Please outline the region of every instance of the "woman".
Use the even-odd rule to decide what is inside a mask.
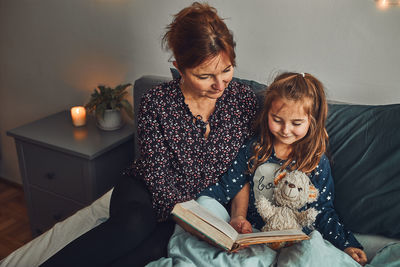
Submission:
[[[172,52],[175,59],[173,63],[180,73],[181,77],[153,88],[143,97],[138,118],[138,134],[141,156],[121,178],[113,192],[110,205],[110,217],[107,221],[75,240],[47,261],[43,266],[127,266],[131,264],[139,266],[165,255],[167,243],[172,233],[174,224],[169,217],[170,212],[176,203],[192,199],[205,188],[216,183],[229,166],[243,142],[251,133],[251,126],[256,110],[256,97],[249,87],[232,81],[235,57],[233,36],[214,8],[204,4],[195,3],[180,11],[168,27],[163,42]]]

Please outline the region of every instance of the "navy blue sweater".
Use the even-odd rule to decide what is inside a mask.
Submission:
[[[205,189],[200,195],[206,195],[214,198],[220,202],[226,204],[234,197],[248,181],[250,184],[250,197],[247,218],[252,225],[260,230],[265,223],[257,212],[254,201],[262,195],[271,200],[274,186],[273,180],[279,168],[284,162],[276,157],[275,153],[252,174],[249,174],[247,164],[252,154],[252,145],[255,140],[254,138],[245,143],[240,150],[236,158],[231,166],[218,183]],[[303,210],[312,207],[319,211],[318,215],[315,222],[315,229],[319,231],[326,240],[330,241],[333,245],[342,250],[348,247],[363,248],[351,232],[347,230],[340,221],[333,204],[334,196],[334,184],[329,161],[327,157],[323,155],[316,169],[311,172],[309,176],[312,182],[319,192],[318,200],[300,209]],[[309,228],[302,229],[307,233],[311,231]]]

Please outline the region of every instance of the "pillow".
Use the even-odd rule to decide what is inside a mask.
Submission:
[[[180,73],[179,72],[176,68],[170,68],[171,76],[172,74],[172,79],[174,79],[174,80],[180,77]]]
[[[329,154],[331,158],[332,173],[335,184],[335,208],[347,228],[355,232],[365,234],[379,234],[400,239],[400,104],[375,106],[363,105],[329,104],[329,111],[327,123],[327,129],[330,139]]]

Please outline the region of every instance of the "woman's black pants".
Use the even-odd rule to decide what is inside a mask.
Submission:
[[[144,183],[141,179],[124,176],[122,175],[114,189],[111,197],[110,208],[110,217],[108,220],[84,234],[70,243],[40,266],[75,266],[143,266],[150,262],[166,255],[167,251],[167,245],[174,228],[174,224],[171,220],[157,224],[155,214],[152,208],[151,196]]]

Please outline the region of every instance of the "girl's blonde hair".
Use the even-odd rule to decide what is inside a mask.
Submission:
[[[248,165],[250,173],[253,173],[262,163],[266,162],[271,155],[273,148],[273,136],[268,127],[268,115],[272,102],[280,98],[302,103],[304,106],[304,110],[308,116],[310,121],[310,125],[307,134],[301,139],[292,144],[293,148],[286,161],[281,168],[283,170],[288,167],[293,170],[296,169],[308,173],[315,169],[319,162],[321,157],[326,150],[328,142],[328,135],[325,126],[327,115],[328,107],[323,85],[320,81],[310,74],[304,73],[298,73],[286,72],[277,76],[272,83],[267,89],[265,95],[264,107],[255,123],[255,131],[259,137],[255,143],[253,149],[253,155],[250,159]]]

